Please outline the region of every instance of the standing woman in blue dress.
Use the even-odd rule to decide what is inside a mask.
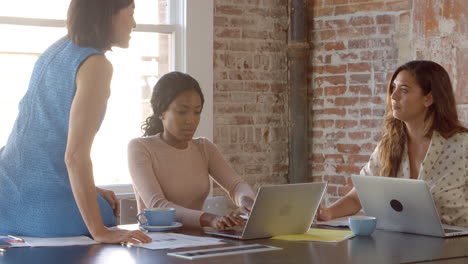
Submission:
[[[77,236],[90,234],[96,241],[104,243],[133,242],[151,242],[150,238],[140,231],[128,231],[115,228],[116,218],[119,214],[119,202],[113,192],[95,187],[90,153],[93,141],[103,119],[110,94],[110,86],[113,70],[111,63],[105,58],[105,52],[114,47],[128,48],[131,30],[136,26],[133,16],[135,5],[133,0],[72,0],[68,11],[67,20],[68,34],[50,46],[40,57],[36,63],[31,77],[28,90],[19,105],[19,113],[6,145],[0,149],[0,235],[18,235],[48,237]]]

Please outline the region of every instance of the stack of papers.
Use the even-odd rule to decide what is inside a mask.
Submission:
[[[89,245],[98,244],[97,242],[90,238],[86,236],[66,237],[45,238],[37,237],[31,237],[23,236],[16,238],[17,237],[0,236],[0,240],[10,243],[12,245],[9,247],[49,247],[66,246],[85,245]]]
[[[311,228],[309,231],[303,234],[293,235],[274,236],[272,239],[286,240],[291,241],[310,241],[333,242],[340,242],[346,239],[354,237],[352,231],[342,230],[322,229]]]
[[[150,249],[170,249],[190,247],[195,247],[213,245],[220,245],[225,243],[220,241],[221,239],[214,238],[208,237],[204,237],[192,236],[175,233],[166,233],[150,232],[146,234],[154,240],[150,243],[133,245],[133,246],[145,248]]]

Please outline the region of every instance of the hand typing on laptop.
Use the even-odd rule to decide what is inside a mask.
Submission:
[[[232,229],[236,227],[242,226],[245,224],[245,220],[241,217],[239,213],[233,212],[229,214],[224,216],[220,216],[209,213],[204,213],[201,218],[200,221],[202,226],[208,226],[219,230]]]

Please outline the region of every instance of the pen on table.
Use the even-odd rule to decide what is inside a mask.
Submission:
[[[7,235],[8,237],[16,241],[24,242],[24,239],[14,236],[11,235]]]

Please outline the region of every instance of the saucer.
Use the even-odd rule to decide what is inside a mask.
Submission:
[[[177,222],[173,222],[171,225],[167,226],[155,226],[143,225],[139,225],[139,227],[151,232],[158,232],[174,230],[179,228],[183,225],[181,223]]]

